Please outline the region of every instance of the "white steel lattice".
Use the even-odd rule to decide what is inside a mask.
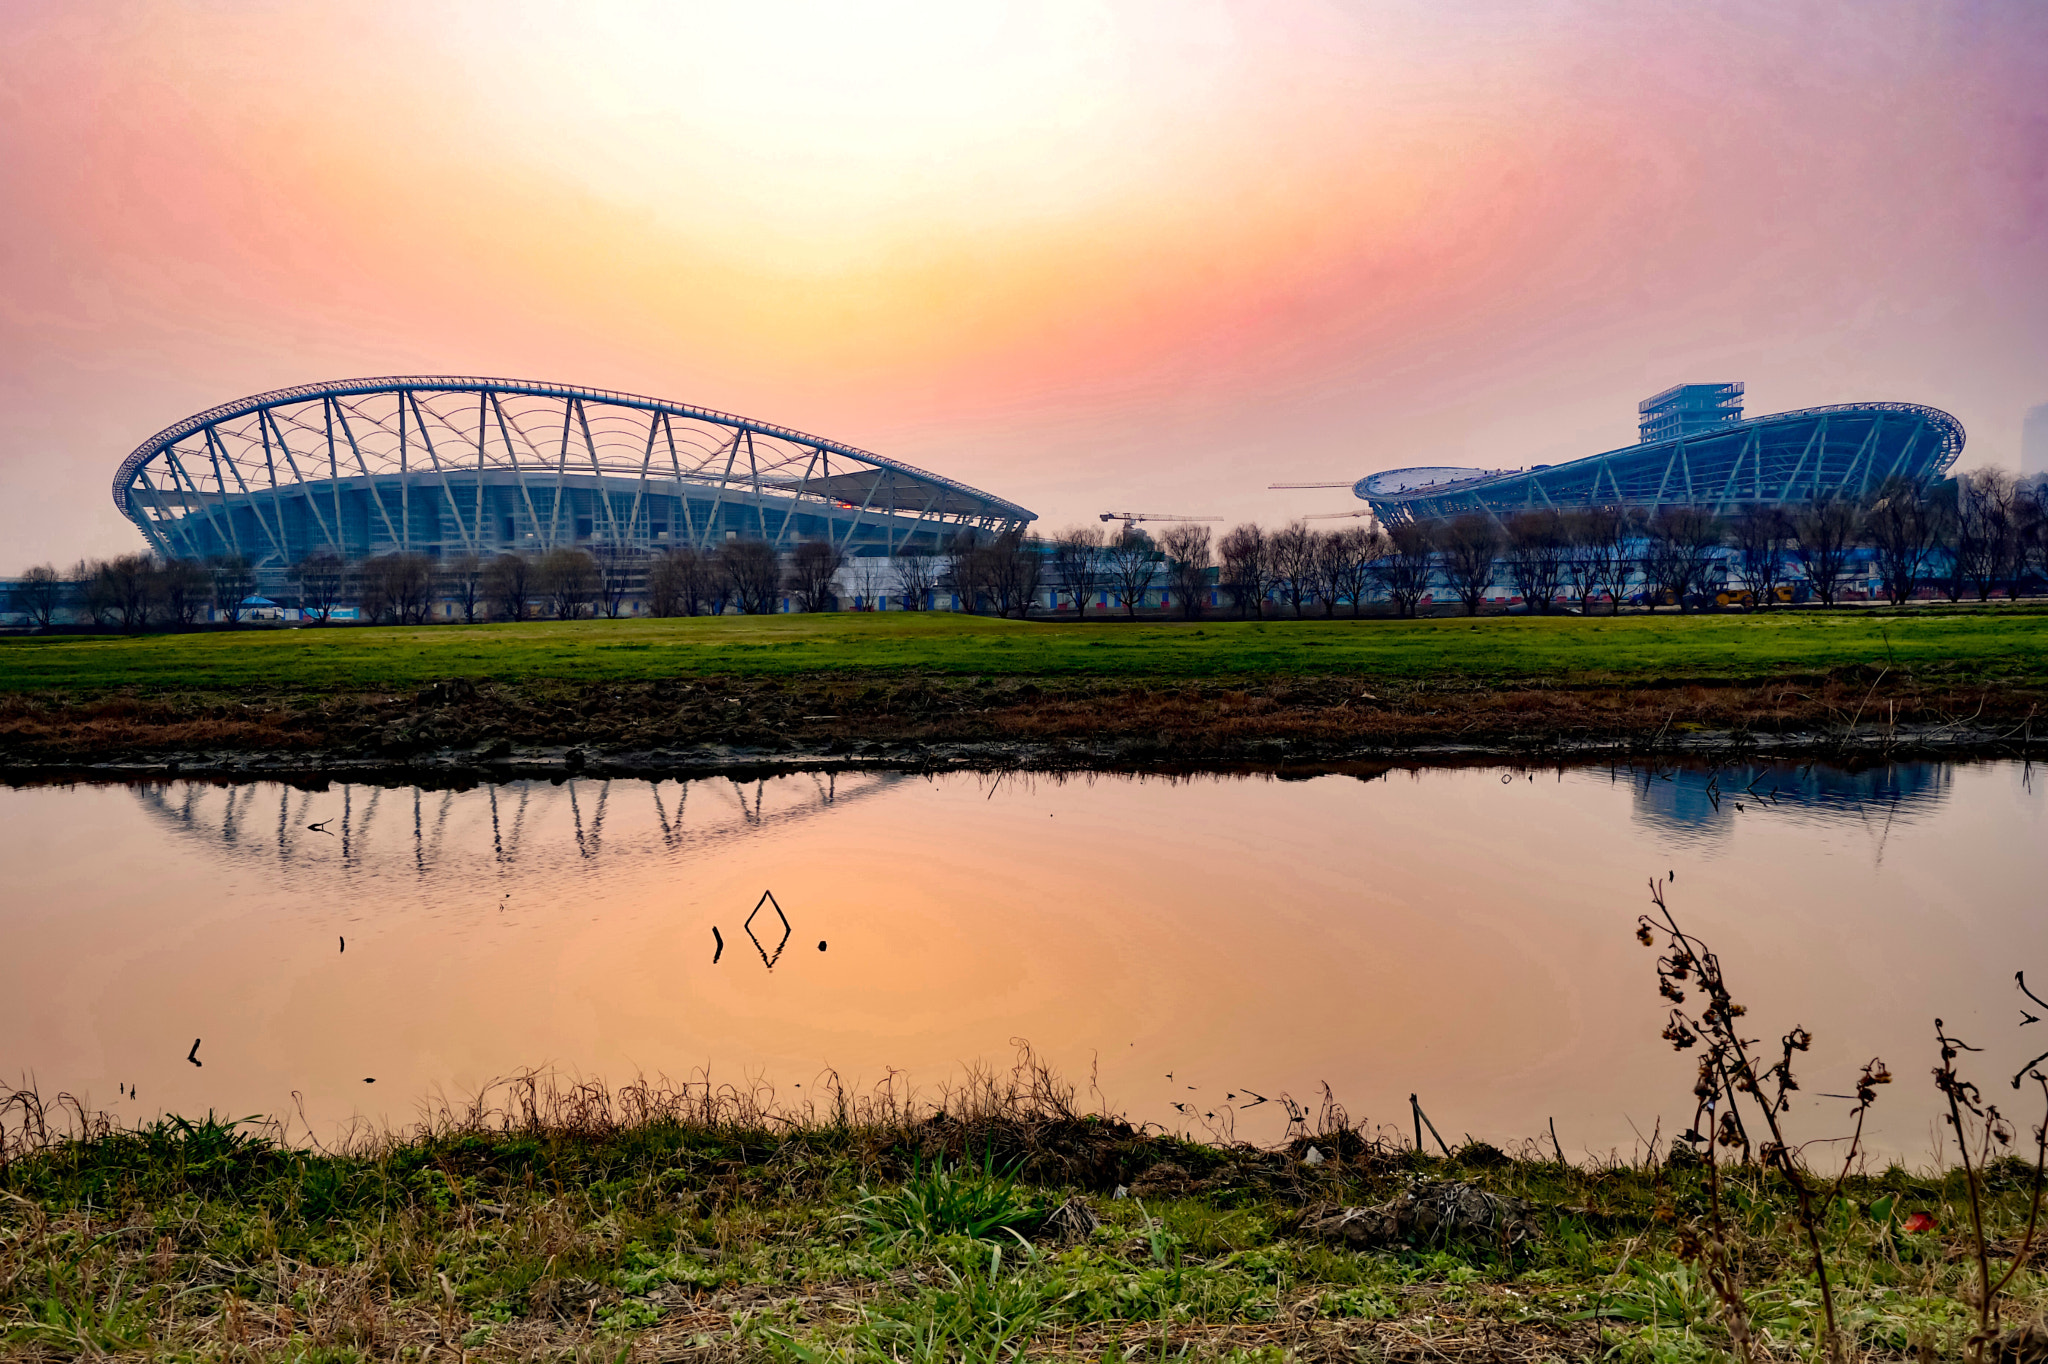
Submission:
[[[650,548],[749,536],[784,546],[804,538],[829,538],[855,552],[890,552],[914,543],[934,543],[963,525],[998,531],[1026,525],[1035,514],[1012,502],[911,465],[791,429],[708,409],[607,390],[489,378],[410,376],[309,385],[252,396],[191,416],[152,437],[123,461],[112,485],[115,502],[161,553],[179,558],[238,553],[261,565],[285,565],[323,549],[352,558],[392,550],[483,553],[591,542]]]

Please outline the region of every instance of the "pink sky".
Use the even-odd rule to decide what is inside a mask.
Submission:
[[[1745,379],[1752,413],[1867,398],[1929,402],[1957,414],[1971,432],[1965,464],[2016,464],[2023,413],[2048,398],[2048,8],[2033,0],[1920,3],[1483,2],[970,4],[955,0],[732,4],[314,3],[79,4],[0,0],[0,570],[140,547],[106,493],[118,459],[158,428],[217,401],[310,380],[387,373],[504,374],[635,390],[778,421],[929,466],[1036,508],[1048,529],[1113,508],[1263,519],[1356,506],[1347,493],[1269,493],[1270,481],[1348,478],[1403,463],[1546,463],[1631,441],[1636,400],[1675,381]]]

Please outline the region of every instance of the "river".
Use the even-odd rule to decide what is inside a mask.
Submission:
[[[0,1078],[73,1093],[122,1116],[302,1113],[318,1134],[352,1120],[403,1125],[434,1094],[460,1099],[491,1079],[533,1066],[617,1081],[639,1074],[764,1084],[797,1106],[832,1077],[857,1088],[894,1073],[930,1094],[971,1064],[1005,1065],[1024,1038],[1096,1103],[1194,1135],[1276,1139],[1284,1095],[1314,1105],[1326,1084],[1354,1117],[1408,1132],[1411,1091],[1453,1145],[1468,1134],[1508,1145],[1556,1130],[1568,1155],[1630,1155],[1689,1118],[1690,1064],[1663,1044],[1653,959],[1632,937],[1652,877],[1668,877],[1671,907],[1718,950],[1761,1038],[1800,1022],[1816,1034],[1792,1121],[1805,1136],[1834,1136],[1849,1078],[1873,1055],[1898,1074],[1872,1124],[1877,1149],[1920,1164],[1935,1155],[1932,1018],[1988,1050],[1971,1061],[1994,1102],[2015,1067],[2048,1045],[2048,1022],[2024,1028],[2014,971],[2031,967],[2048,996],[2048,807],[2038,775],[2017,762],[1949,766],[1372,770],[1285,781],[1265,776],[798,775],[751,783],[572,780],[445,790],[180,783],[0,789]]]

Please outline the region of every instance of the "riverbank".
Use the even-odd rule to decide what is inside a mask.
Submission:
[[[862,615],[348,630],[100,639],[13,639],[0,644],[0,769],[22,776],[65,772],[312,775],[327,771],[457,780],[581,771],[673,776],[833,767],[1068,769],[1631,756],[1913,757],[2021,754],[2040,746],[2033,718],[2048,712],[2048,615],[1993,613],[1574,618],[1051,626],[971,617]]]
[[[276,1125],[166,1119],[128,1130],[88,1118],[81,1139],[20,1142],[0,1170],[0,1334],[10,1358],[141,1357],[356,1360],[373,1358],[783,1360],[1262,1358],[1709,1360],[1729,1353],[1727,1318],[1692,1255],[1714,1219],[1710,1179],[1695,1157],[1564,1163],[1545,1141],[1512,1156],[1480,1142],[1426,1156],[1389,1132],[1364,1131],[1327,1103],[1276,1149],[1185,1141],[1077,1109],[1055,1080],[1030,1067],[918,1105],[897,1094],[849,1096],[789,1114],[750,1091],[515,1084],[487,1105],[433,1114],[421,1130],[323,1148],[284,1142]],[[1849,1178],[1825,1232],[1835,1306],[1855,1359],[1953,1358],[1975,1320],[1961,1300],[1974,1273],[1965,1180],[1892,1170]],[[1725,1167],[1721,1207],[1764,1358],[1812,1356],[1821,1314],[1791,1195],[1781,1181]],[[2006,1160],[1984,1182],[1992,1255],[2011,1257],[2026,1221],[2034,1170]],[[2023,1271],[2008,1290],[2004,1319],[2022,1323],[2048,1305],[2048,1282]],[[33,1095],[1,1095],[12,1130],[43,1110]]]
[[[1280,767],[1486,759],[1562,761],[1652,757],[1909,759],[2020,755],[2040,750],[2048,736],[2048,687],[1932,682],[1878,668],[1762,684],[1496,686],[1321,676],[1174,684],[1046,678],[707,678],[603,685],[442,681],[413,693],[292,691],[250,687],[77,697],[34,693],[0,696],[0,771],[21,780],[63,774],[310,777],[346,773],[430,784],[553,775],[683,776],[872,768],[1039,770]]]

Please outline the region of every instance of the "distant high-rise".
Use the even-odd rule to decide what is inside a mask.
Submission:
[[[2022,475],[2048,475],[2048,402],[2032,408],[2025,416],[2022,434],[2020,467]]]
[[[1639,403],[1640,442],[1647,443],[1688,436],[1718,425],[1740,421],[1742,416],[1744,383],[1735,382],[1715,384],[1684,384],[1671,387]]]

